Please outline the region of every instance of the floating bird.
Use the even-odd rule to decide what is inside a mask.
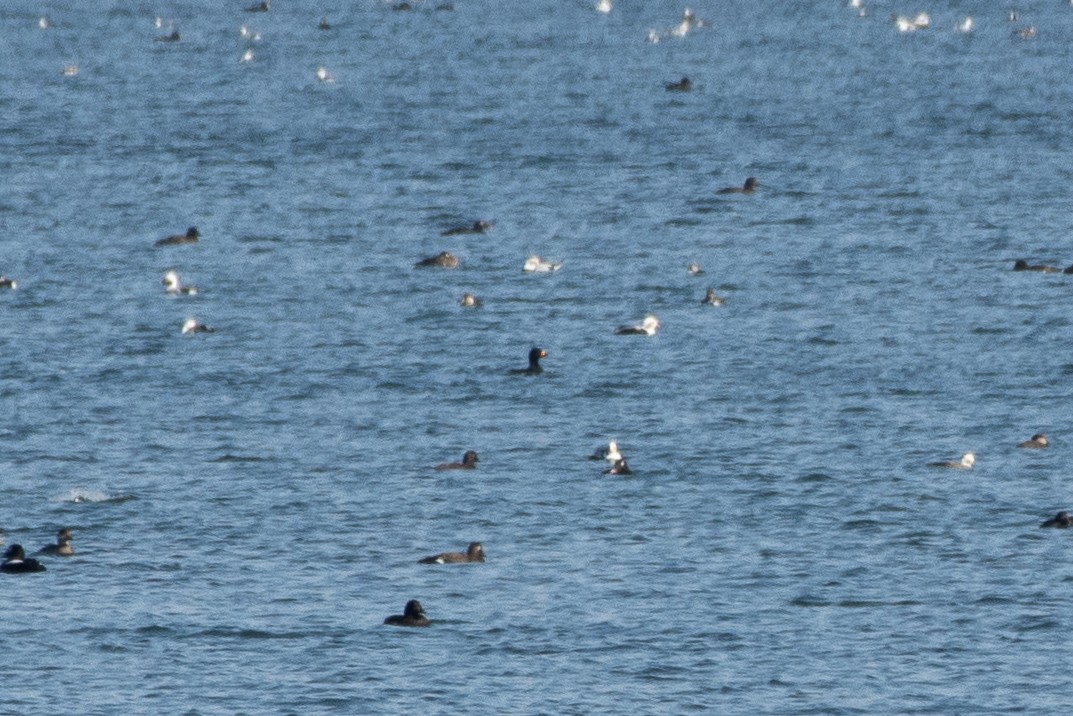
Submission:
[[[444,250],[435,256],[424,259],[414,264],[414,267],[431,267],[454,268],[458,268],[460,264],[458,259],[452,254]]]
[[[156,41],[161,42],[177,42],[181,41],[181,35],[177,30],[173,30],[170,34],[156,37]]]
[[[537,347],[533,347],[528,354],[528,367],[520,369],[511,370],[512,373],[517,374],[537,375],[543,372],[543,369],[539,362],[541,358],[546,357],[547,353],[544,349]]]
[[[563,264],[562,262],[554,262],[541,259],[538,255],[533,255],[526,260],[523,266],[523,272],[553,272],[559,270]]]
[[[49,22],[46,16],[41,16],[38,21],[38,27],[43,30],[49,28]]]
[[[0,275],[0,289],[9,289],[14,290],[17,288],[17,284],[16,280]]]
[[[460,301],[460,305],[464,307],[476,308],[481,306],[482,302],[471,293],[464,293]]]
[[[1044,448],[1049,446],[1049,441],[1046,435],[1042,434],[1035,434],[1029,440],[1022,442],[1017,445],[1018,448]]]
[[[1060,511],[1054,517],[1047,520],[1040,524],[1040,528],[1068,528],[1073,526],[1073,521],[1067,511]]]
[[[251,62],[254,58],[254,53],[252,49],[246,49],[242,56],[240,58],[240,63],[247,63]]]
[[[972,31],[974,25],[973,18],[968,16],[958,22],[956,26],[956,31],[963,33],[968,33]]]
[[[195,295],[199,292],[196,286],[182,286],[180,280],[178,273],[174,270],[168,270],[165,274],[162,280],[167,294],[174,295]]]
[[[188,318],[184,323],[181,330],[182,334],[205,332],[206,333],[216,331],[213,328],[201,323],[194,318]]]
[[[611,0],[597,0],[595,7],[596,11],[605,14],[609,14],[612,10],[612,4]]]
[[[64,67],[62,71],[63,75],[70,77],[76,76],[79,72],[79,68],[73,64],[69,64]]]
[[[620,335],[645,335],[652,336],[657,332],[660,326],[659,320],[653,315],[648,314],[640,324],[630,325],[623,325],[616,328],[614,333]]]
[[[944,461],[929,463],[929,466],[944,468],[963,469],[967,470],[973,467],[975,461],[975,457],[973,453],[965,453],[960,460],[954,461]]]
[[[253,5],[244,9],[248,12],[268,12],[270,9],[270,3],[266,0],[261,0],[263,1]]]
[[[712,287],[707,288],[705,297],[702,299],[702,303],[714,306],[721,306],[725,305],[725,299],[716,295]]]
[[[442,471],[449,470],[474,469],[479,461],[477,453],[473,450],[469,450],[464,453],[461,463],[446,463],[437,465],[434,469]]]
[[[326,17],[322,17],[319,22],[318,29],[323,30],[330,30],[331,26],[327,20]]]
[[[335,78],[329,72],[325,66],[319,66],[316,71],[316,75],[317,79],[321,82],[328,83],[335,83]]]
[[[604,474],[621,475],[630,475],[632,473],[625,459],[617,459],[614,463]]]
[[[477,220],[470,226],[454,227],[441,232],[441,236],[446,236],[470,234],[478,234],[486,232],[494,226],[494,222],[482,220]]]
[[[1052,265],[1033,264],[1029,264],[1024,260],[1016,260],[1012,270],[1015,271],[1032,271],[1048,273],[1055,273],[1060,272],[1063,270]]]
[[[0,572],[9,573],[26,573],[47,571],[45,566],[33,558],[26,558],[24,548],[19,544],[13,544],[4,552],[4,560],[0,567]]]
[[[757,180],[753,177],[748,177],[742,187],[725,187],[715,192],[718,194],[727,194],[752,193],[757,185]]]
[[[57,531],[57,539],[56,543],[47,545],[40,549],[36,554],[42,555],[65,556],[72,556],[74,552],[71,542],[73,538],[69,529],[64,528]]]
[[[485,557],[482,544],[478,542],[473,542],[468,545],[466,552],[447,552],[425,557],[419,560],[419,563],[426,564],[441,564],[456,563],[485,562]]]
[[[198,242],[200,235],[196,227],[193,226],[188,228],[185,234],[168,236],[155,242],[155,246],[164,246],[185,244]]]
[[[390,616],[384,620],[384,624],[396,626],[415,627],[428,627],[430,623],[422,606],[418,600],[411,600],[406,603],[403,614]]]
[[[704,274],[703,270],[698,263],[690,263],[687,267],[687,272],[692,276],[698,276]]]
[[[589,458],[591,460],[606,460],[612,463],[623,458],[615,441],[610,441],[607,446],[602,446],[595,451]]]
[[[690,92],[692,87],[690,79],[687,77],[683,77],[679,82],[669,83],[665,84],[665,90],[672,92]]]

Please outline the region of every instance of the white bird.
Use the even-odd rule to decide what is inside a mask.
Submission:
[[[174,270],[168,270],[165,274],[162,280],[167,294],[174,295],[196,295],[198,291],[197,286],[182,286],[178,273]]]
[[[214,329],[206,325],[199,322],[193,318],[188,318],[184,323],[182,327],[182,334],[201,332],[213,332]]]
[[[563,264],[562,262],[553,262],[542,259],[537,255],[533,255],[526,260],[523,266],[523,272],[551,272],[559,270]]]
[[[598,0],[595,6],[596,10],[601,13],[606,14],[610,13],[612,9],[612,4],[611,0]]]
[[[971,32],[973,28],[973,19],[970,17],[966,17],[958,23],[956,28],[958,32],[967,33]]]
[[[335,79],[328,71],[326,67],[321,66],[316,69],[316,76],[319,81],[327,83],[334,83]]]
[[[974,454],[970,452],[971,453],[965,453],[959,461],[943,461],[930,463],[930,466],[935,467],[959,469],[969,469],[973,467],[975,460]]]
[[[48,21],[47,17],[43,16],[38,19],[38,27],[43,30],[48,29],[49,25],[49,21]]]
[[[240,63],[248,63],[252,61],[254,57],[254,53],[252,49],[247,49],[243,54],[240,59]]]
[[[653,315],[648,314],[640,324],[630,325],[623,325],[616,328],[614,332],[619,335],[645,335],[652,336],[657,332],[660,326],[659,320]]]
[[[69,77],[76,76],[79,72],[79,68],[73,64],[68,64],[63,69],[63,75]]]

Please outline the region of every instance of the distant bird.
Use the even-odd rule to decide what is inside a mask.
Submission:
[[[1022,442],[1017,445],[1018,448],[1044,448],[1049,446],[1049,441],[1046,435],[1042,434],[1035,434],[1029,440]]]
[[[254,53],[252,49],[246,49],[243,54],[240,58],[240,63],[247,63],[251,62],[254,58]]]
[[[335,83],[335,78],[329,72],[325,66],[319,66],[316,71],[316,75],[317,79],[321,82],[328,83]]]
[[[605,14],[609,14],[612,10],[612,4],[611,0],[597,0],[595,7],[596,11]]]
[[[672,92],[691,92],[691,80],[687,77],[683,77],[679,82],[669,83],[665,84],[665,90]]]
[[[710,287],[706,289],[706,294],[701,303],[714,306],[721,306],[725,305],[725,299],[716,295],[713,288]]]
[[[528,354],[528,366],[525,368],[517,369],[510,371],[514,374],[518,374],[537,375],[543,372],[543,368],[540,364],[540,359],[548,355],[544,349],[537,347],[533,347]]]
[[[211,327],[201,323],[194,318],[189,318],[184,323],[181,330],[182,335],[202,332],[207,333],[216,331]]]
[[[698,263],[690,263],[687,267],[687,273],[693,276],[698,276],[704,274],[703,270]]]
[[[752,193],[757,185],[757,180],[753,177],[748,177],[742,187],[725,187],[719,190],[715,193],[722,194]]]
[[[36,554],[42,555],[65,556],[70,556],[75,553],[71,544],[73,537],[69,529],[63,528],[57,532],[56,544],[49,544],[41,548]]]
[[[613,465],[604,474],[621,475],[630,475],[632,473],[625,459],[620,459],[615,461]]]
[[[0,567],[0,572],[7,573],[22,573],[41,572],[46,571],[46,567],[35,559],[26,557],[23,547],[19,544],[13,544],[4,552],[4,560]]]
[[[657,332],[660,326],[659,320],[653,315],[649,314],[643,319],[642,323],[633,325],[623,325],[616,328],[614,333],[618,335],[645,335],[652,336]]]
[[[533,255],[526,260],[523,266],[523,272],[551,272],[559,270],[563,264],[562,262],[554,262],[541,259],[538,255]]]
[[[1015,271],[1032,271],[1048,273],[1055,273],[1063,271],[1056,266],[1037,264],[1038,265],[1029,264],[1023,260],[1016,260],[1012,270]]]
[[[493,228],[494,222],[482,220],[478,220],[469,226],[454,227],[441,232],[441,236],[446,236],[472,234],[478,234],[483,233]]]
[[[270,9],[270,3],[266,0],[261,0],[263,1],[253,5],[244,9],[248,12],[268,12]]]
[[[173,30],[170,34],[156,37],[156,41],[161,42],[177,42],[181,41],[181,35],[177,30]]]
[[[431,624],[422,606],[418,600],[411,600],[406,603],[403,614],[390,616],[384,620],[384,624],[387,625],[411,627],[427,627]]]
[[[319,22],[318,29],[323,30],[330,30],[331,26],[327,20],[326,17],[322,17]]]
[[[437,465],[434,469],[439,471],[469,469],[475,469],[476,465],[479,461],[477,453],[473,450],[469,450],[464,453],[461,463],[445,463]]]
[[[944,461],[929,463],[929,466],[943,468],[964,469],[966,470],[972,468],[975,462],[975,457],[973,453],[965,453],[960,460],[954,461]]]
[[[38,21],[38,27],[43,30],[49,28],[49,22],[46,16],[41,16]]]
[[[482,302],[471,293],[463,293],[460,303],[461,306],[466,307],[474,308],[482,306]]]
[[[165,273],[161,283],[165,286],[165,292],[171,295],[196,295],[198,291],[197,287],[192,285],[188,286],[182,286],[178,273],[174,270],[170,270]]]
[[[70,64],[64,67],[62,71],[64,76],[72,77],[78,75],[79,71],[78,65]]]
[[[419,560],[419,563],[426,564],[441,564],[456,563],[485,562],[485,557],[482,544],[478,542],[473,542],[468,545],[466,552],[447,552],[425,557]]]
[[[1036,29],[1033,25],[1030,25],[1020,28],[1016,31],[1017,36],[1023,39],[1030,39],[1035,37],[1037,33]]]
[[[431,267],[454,268],[458,268],[460,263],[457,257],[447,251],[443,251],[435,256],[424,259],[414,264],[414,268],[421,267]]]
[[[956,26],[956,31],[963,33],[968,33],[972,31],[974,24],[972,17],[968,16],[958,22]]]
[[[0,275],[0,289],[6,289],[15,290],[17,287],[17,283],[15,280],[2,275]]]
[[[1067,511],[1060,511],[1054,517],[1047,520],[1040,524],[1040,528],[1068,528],[1073,526],[1073,521]]]
[[[595,451],[589,458],[591,460],[606,460],[613,463],[622,458],[622,456],[615,441],[610,441],[607,446],[602,446]]]
[[[194,243],[198,242],[200,235],[196,227],[191,226],[187,230],[185,234],[168,236],[155,242],[155,246],[167,246]]]

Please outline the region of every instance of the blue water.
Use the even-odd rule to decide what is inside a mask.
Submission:
[[[0,271],[20,284],[0,296],[0,462],[3,538],[36,549],[70,526],[77,554],[36,575],[0,577],[3,714],[619,713],[856,714],[1053,712],[1068,705],[1072,574],[1067,533],[1037,526],[1070,502],[1071,277],[1010,271],[1014,262],[1073,264],[1070,207],[1073,7],[1055,0],[1021,2],[1016,24],[999,5],[950,1],[927,7],[871,2],[864,18],[840,1],[693,3],[705,27],[647,42],[679,23],[683,4],[618,0],[609,16],[585,2],[457,0],[453,12],[423,2],[407,13],[376,0],[341,5],[276,2],[268,14],[245,13],[237,2],[36,4],[19,0],[0,7]],[[484,564],[428,568],[416,559],[480,540],[489,558]],[[635,473],[615,478],[585,456],[615,438]],[[410,598],[420,598],[434,624],[419,631],[382,626]],[[159,280],[170,267],[201,288],[196,297],[167,297]],[[932,28],[899,35],[889,15],[931,11]],[[548,350],[543,376],[512,376],[534,344]],[[458,270],[414,270],[414,262],[448,249],[462,260]],[[653,338],[612,334],[649,312],[663,323]],[[533,252],[565,263],[555,274],[523,275],[520,266]],[[440,231],[482,218],[496,221],[486,235],[442,237]],[[199,244],[155,249],[153,242],[196,224]],[[481,455],[475,472],[434,472],[470,448]],[[926,463],[976,453],[972,471],[935,470]],[[754,195],[715,195],[750,175],[762,183]],[[1014,447],[1037,431],[1052,437],[1047,451]],[[190,315],[216,328],[212,334],[180,335]],[[723,308],[700,305],[706,286],[728,298]],[[688,95],[663,90],[684,75],[694,83]],[[457,305],[463,290],[484,300],[476,311]],[[972,34],[952,30],[964,15],[975,17]],[[175,27],[181,43],[154,41]]]

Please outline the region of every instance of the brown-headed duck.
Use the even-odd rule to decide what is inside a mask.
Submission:
[[[390,616],[383,621],[385,625],[412,627],[428,627],[430,623],[420,602],[416,600],[411,600],[406,603],[403,614]]]
[[[630,325],[623,325],[616,328],[614,333],[620,335],[646,335],[650,336],[655,335],[660,326],[660,321],[652,314],[646,316],[640,324]]]
[[[533,347],[528,354],[528,367],[510,371],[514,374],[537,375],[544,371],[539,361],[548,355],[544,349],[537,347]]]
[[[1049,440],[1045,434],[1034,434],[1029,440],[1022,442],[1017,445],[1018,448],[1045,448],[1049,446]]]
[[[494,226],[494,222],[482,220],[477,220],[470,226],[454,227],[446,230],[441,233],[442,236],[447,236],[473,234],[479,234],[484,233],[489,230]]]
[[[960,460],[952,461],[942,461],[929,463],[929,466],[943,468],[962,469],[966,470],[972,468],[975,462],[975,456],[972,452],[964,454]]]
[[[55,544],[49,544],[41,548],[36,554],[41,555],[66,556],[72,556],[74,552],[71,542],[73,538],[72,534],[68,528],[62,528],[57,533],[57,540]]]
[[[13,544],[4,552],[4,560],[0,567],[0,572],[9,573],[26,573],[46,571],[46,567],[35,559],[26,557],[23,547],[19,544]]]
[[[748,177],[742,187],[727,187],[720,189],[715,193],[720,194],[729,194],[752,193],[755,189],[757,185],[757,180],[753,177]]]
[[[477,453],[472,450],[468,450],[463,454],[462,462],[458,463],[445,463],[437,465],[434,469],[442,471],[447,470],[475,469],[476,465],[479,460]]]
[[[441,564],[456,563],[485,562],[485,557],[482,544],[478,542],[473,542],[468,545],[466,552],[447,552],[425,557],[419,560],[419,563],[426,564]]]
[[[702,304],[706,304],[716,306],[721,306],[725,305],[725,299],[716,295],[713,288],[709,287],[706,291],[706,295],[702,300]]]
[[[192,226],[188,228],[185,234],[169,236],[159,240],[154,244],[158,246],[178,245],[198,242],[200,235],[197,228]]]
[[[460,264],[459,259],[449,252],[443,251],[435,256],[424,259],[414,264],[414,268],[421,267],[431,267],[458,268]]]
[[[1073,521],[1067,511],[1060,511],[1053,517],[1041,523],[1040,528],[1068,528],[1073,526]]]

